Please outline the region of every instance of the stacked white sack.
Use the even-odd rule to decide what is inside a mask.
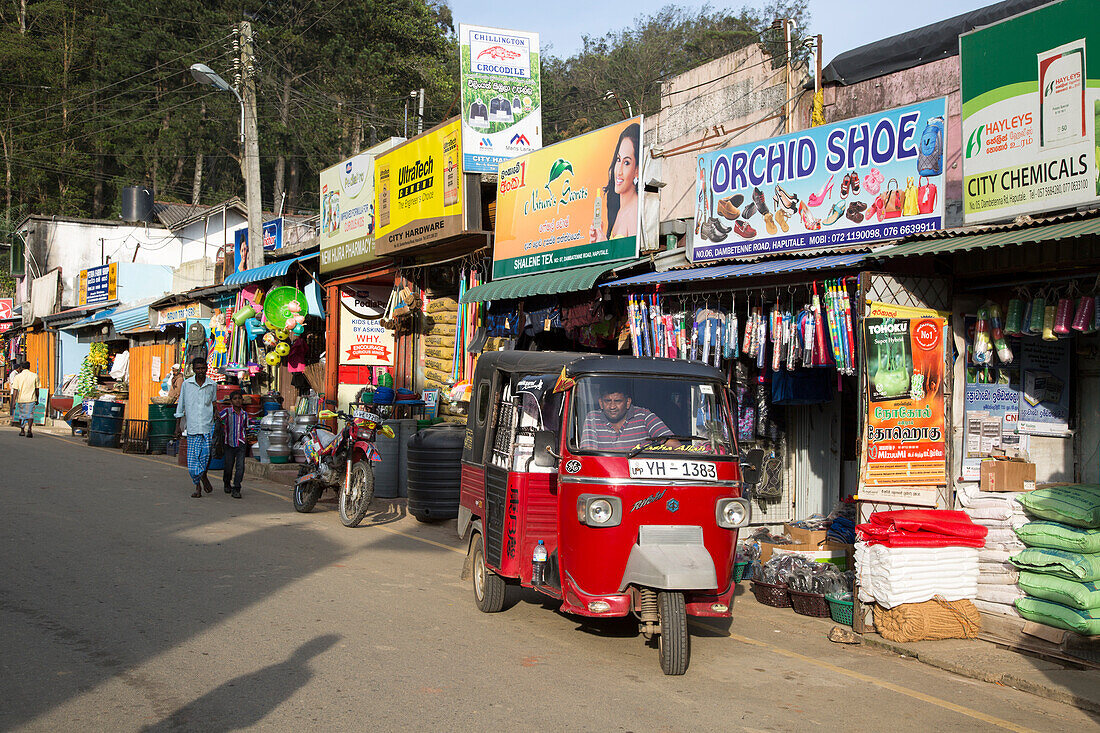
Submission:
[[[855,552],[860,600],[866,603],[875,602],[887,608],[909,603],[920,603],[938,596],[950,601],[976,598],[978,591],[978,552],[976,548],[954,547],[932,548],[896,548],[857,542]]]
[[[1026,594],[1016,586],[1020,573],[1007,561],[1025,547],[1015,534],[1014,529],[1030,521],[1016,499],[1021,494],[1009,492],[982,492],[969,487],[959,491],[957,495],[962,508],[973,521],[989,529],[985,546],[979,553],[979,582],[975,604],[982,611],[1004,615],[1018,615],[1013,602]]]

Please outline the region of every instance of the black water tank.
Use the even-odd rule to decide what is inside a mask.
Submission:
[[[122,219],[129,222],[153,222],[153,193],[150,189],[140,186],[131,186],[122,189]]]
[[[439,425],[426,428],[413,435],[407,442],[407,474],[408,512],[421,522],[454,518],[458,515],[461,469],[461,456],[463,451],[464,427],[460,425]]]

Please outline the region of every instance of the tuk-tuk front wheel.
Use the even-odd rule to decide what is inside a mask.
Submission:
[[[473,538],[471,544],[472,576],[475,601],[479,610],[485,613],[496,613],[502,610],[505,598],[506,584],[503,578],[489,570],[485,562],[484,540],[482,535],[478,532]]]
[[[688,632],[685,598],[682,593],[661,591],[658,595],[658,603],[660,618],[660,632],[658,640],[659,657],[662,670],[667,675],[683,675],[688,667],[690,656],[690,638]]]

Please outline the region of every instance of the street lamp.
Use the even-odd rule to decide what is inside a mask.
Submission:
[[[197,83],[212,86],[222,91],[228,91],[232,92],[240,104],[241,110],[239,132],[239,142],[244,143],[244,103],[239,93],[220,76],[205,64],[197,63],[190,67],[191,74]]]

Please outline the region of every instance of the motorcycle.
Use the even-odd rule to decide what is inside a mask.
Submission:
[[[345,527],[355,527],[363,520],[374,494],[374,478],[372,462],[381,460],[381,456],[374,444],[377,432],[391,438],[396,435],[390,426],[382,425],[381,417],[363,410],[356,410],[352,415],[339,411],[322,410],[317,417],[323,420],[337,418],[345,422],[339,434],[315,425],[301,440],[308,462],[300,468],[293,492],[294,507],[298,512],[307,513],[311,511],[325,490],[330,489],[337,493],[340,518]]]

